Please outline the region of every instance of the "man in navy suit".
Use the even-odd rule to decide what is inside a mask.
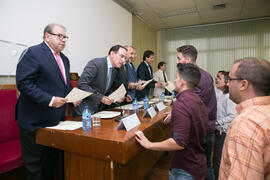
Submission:
[[[137,70],[137,74],[139,79],[146,81],[153,79],[153,73],[152,68],[150,64],[154,61],[154,52],[150,50],[146,50],[144,53],[143,57],[143,61],[139,66]],[[158,88],[162,86],[163,85],[159,82],[157,82],[154,80],[147,85],[146,85],[144,89],[140,91],[136,91],[136,97],[140,100],[142,100],[145,96],[149,96],[150,90],[152,88]]]
[[[135,97],[135,94],[136,90],[141,90],[145,87],[141,86],[141,82],[137,76],[136,68],[135,67],[133,63],[134,63],[136,56],[137,56],[135,47],[131,46],[126,46],[127,50],[127,62],[126,62],[128,69],[128,91],[127,100],[128,98],[130,103]]]
[[[28,172],[28,179],[53,179],[54,173],[54,151],[47,147],[35,143],[35,132],[40,128],[57,125],[61,120],[65,120],[65,103],[68,101],[64,97],[69,93],[72,88],[69,79],[69,74],[70,66],[68,58],[61,52],[65,47],[66,42],[68,38],[66,35],[66,30],[64,26],[57,24],[50,24],[45,27],[43,36],[44,42],[38,45],[29,48],[22,57],[17,66],[16,79],[17,87],[20,92],[20,95],[16,107],[16,115],[20,129],[20,137],[23,161],[25,167]],[[79,101],[73,104],[78,105]]]

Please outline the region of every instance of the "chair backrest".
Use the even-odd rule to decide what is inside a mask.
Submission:
[[[3,89],[1,90],[0,91],[0,142],[4,142],[16,139],[19,139],[19,129],[17,123],[17,122],[15,119],[15,109],[17,98],[16,91],[17,93],[16,89]]]
[[[71,84],[73,88],[76,87],[77,87],[78,83],[78,81],[70,81]]]
[[[18,98],[20,93],[18,90],[16,84],[0,84],[0,89],[16,89],[17,95]]]

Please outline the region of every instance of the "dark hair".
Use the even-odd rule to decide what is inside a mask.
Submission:
[[[177,66],[178,72],[181,77],[182,78],[187,82],[187,86],[190,88],[194,89],[200,81],[201,75],[201,74],[198,67],[194,64],[190,63],[185,63],[187,64],[178,63]]]
[[[196,61],[198,52],[197,51],[195,47],[191,45],[183,45],[185,46],[178,47],[177,50],[178,53],[182,53],[182,54],[185,58],[189,57],[191,60],[191,61],[195,63]]]
[[[257,96],[268,96],[270,93],[270,63],[263,59],[259,59],[254,57],[245,57],[247,58],[240,59],[235,61],[235,64],[239,62],[239,65],[236,71],[236,76],[237,78],[241,78],[246,80],[252,85]]]
[[[224,78],[224,82],[226,78],[229,78],[229,72],[222,70],[217,73],[219,73],[223,74]],[[229,93],[229,88],[226,82],[225,84],[223,93],[225,94]]]
[[[146,50],[143,55],[143,61],[147,60],[145,59],[148,58],[152,55],[154,55],[154,52],[150,50]]]
[[[162,61],[158,63],[158,69],[160,69],[160,67],[164,65],[165,64],[167,64],[163,61]]]
[[[219,70],[221,71],[218,71],[218,73],[222,73],[223,75],[227,72],[223,70]]]
[[[48,33],[52,33],[53,28],[56,26],[58,26],[62,28],[66,31],[66,29],[63,25],[55,23],[50,23],[52,24],[48,24],[44,29],[43,34],[43,38],[44,40],[45,36],[46,31]]]
[[[108,54],[109,56],[112,51],[115,53],[117,53],[121,47],[122,48],[125,49],[127,52],[127,48],[123,47],[125,46],[119,45],[114,45],[116,46],[112,46],[109,51]]]

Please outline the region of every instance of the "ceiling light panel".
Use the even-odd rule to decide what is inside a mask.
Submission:
[[[170,12],[180,10],[191,9],[196,7],[196,6],[193,0],[145,0],[145,3],[155,12],[161,15],[163,14],[167,14]]]

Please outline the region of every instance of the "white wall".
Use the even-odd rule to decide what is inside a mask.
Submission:
[[[110,47],[117,44],[125,45],[132,43],[132,15],[117,4],[111,0],[36,0],[0,0],[0,39],[25,44],[31,46],[42,42],[43,29],[48,24],[54,22],[62,24],[67,28],[67,35],[70,37],[67,43],[64,53],[69,57],[71,65],[71,72],[79,72],[80,75],[86,63],[91,59],[97,57],[102,57],[106,56]],[[1,66],[6,63],[0,53],[0,60]]]

